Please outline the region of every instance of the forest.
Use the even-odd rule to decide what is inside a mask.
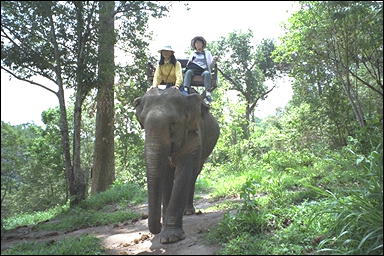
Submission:
[[[197,200],[209,196],[215,210],[223,211],[223,217],[217,224],[202,232],[203,242],[217,246],[216,254],[292,255],[307,254],[336,254],[383,255],[383,1],[299,1],[300,7],[284,24],[285,33],[278,41],[268,38],[254,44],[252,31],[233,31],[215,41],[208,42],[207,48],[218,57],[218,86],[212,93],[213,100],[210,111],[220,125],[220,137],[196,182]],[[27,226],[31,231],[70,232],[78,229],[120,223],[140,218],[134,207],[147,201],[146,166],[144,156],[144,132],[136,118],[133,102],[148,90],[147,64],[157,62],[157,56],[150,56],[148,48],[151,36],[148,32],[148,20],[168,16],[172,2],[152,1],[1,1],[1,68],[15,79],[25,81],[38,90],[48,90],[58,97],[57,107],[41,112],[42,126],[31,123],[16,125],[1,121],[1,228],[2,246],[8,233]],[[59,241],[20,241],[0,250],[2,254],[110,254],[98,237],[87,234],[74,239],[68,236]],[[266,99],[282,76],[292,79],[293,96],[286,107],[265,118],[256,118],[255,113],[259,103]],[[118,47],[130,61],[118,64],[113,57]],[[32,79],[38,75],[55,85],[55,89]],[[65,87],[74,91],[69,102],[64,101]],[[227,95],[229,91],[236,93],[236,102]]]

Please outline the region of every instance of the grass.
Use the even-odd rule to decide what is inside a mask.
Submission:
[[[69,231],[82,228],[100,225],[111,224],[132,219],[138,217],[138,214],[133,213],[128,209],[130,205],[138,204],[145,200],[145,192],[138,186],[130,184],[113,185],[109,190],[94,195],[85,200],[77,207],[71,209],[66,205],[53,208],[43,212],[38,212],[31,214],[24,214],[11,217],[4,220],[4,229],[7,230],[26,225],[37,225],[37,229],[46,230],[58,230]],[[40,223],[52,219],[58,220],[53,223]],[[112,205],[115,205],[113,210],[108,209]]]
[[[84,210],[79,208],[75,208],[61,217],[57,218],[57,222],[50,223],[46,223],[38,224],[37,229],[42,230],[71,231],[89,227],[111,224],[113,224],[125,221],[131,220],[140,216],[141,215],[127,210],[121,210],[113,212],[104,212],[93,210]]]
[[[382,152],[374,151],[367,157],[359,156],[358,161],[360,168],[360,172],[365,174],[363,179],[359,180],[361,187],[347,190],[343,193],[332,193],[328,192],[330,202],[327,206],[326,210],[319,211],[318,215],[331,214],[334,216],[335,222],[330,232],[331,236],[328,237],[321,242],[318,252],[334,253],[341,254],[383,254],[383,165]],[[326,191],[320,191],[320,193],[326,193]]]
[[[81,236],[71,237],[65,238],[59,241],[39,242],[28,242],[20,243],[14,247],[1,252],[2,255],[105,255],[105,251],[101,245],[100,239],[89,235],[83,235]]]
[[[274,151],[257,161],[249,157],[237,158],[242,163],[216,166],[207,164],[197,181],[196,190],[197,195],[209,193],[214,199],[240,195],[241,202],[220,202],[208,210],[228,210],[221,222],[207,234],[207,240],[221,245],[220,254],[288,255],[313,254],[383,254],[383,171],[382,150],[377,149],[367,156],[359,155],[350,150],[334,151],[319,158],[297,153],[284,154]],[[122,222],[139,216],[129,211],[129,206],[144,201],[145,192],[137,186],[129,185],[116,185],[107,191],[91,197],[75,208],[70,209],[66,206],[57,207],[45,212],[40,212],[33,215],[24,215],[4,220],[8,229],[19,225],[34,224],[54,218],[55,222],[41,223],[37,225],[37,229],[52,230],[64,230],[68,231],[87,227]],[[21,244],[1,254],[103,254],[96,238],[86,236],[77,246],[72,239],[52,243],[28,244]],[[232,169],[238,165],[241,169]],[[74,244],[72,250],[68,244]],[[304,160],[296,159],[303,156]]]
[[[94,226],[113,224],[134,219],[141,215],[133,212],[129,209],[132,205],[145,201],[145,194],[142,188],[135,185],[125,184],[121,184],[113,186],[107,191],[91,196],[76,207],[70,209],[67,205],[55,207],[44,212],[40,212],[15,216],[4,220],[5,228],[7,230],[26,225],[35,225],[32,229],[37,230],[71,231]],[[72,237],[66,238],[60,241],[23,243],[19,243],[12,248],[2,252],[2,254],[9,254],[18,255],[22,254],[41,255],[48,254],[89,255],[104,254],[104,251],[100,244],[100,240],[91,236],[83,236],[79,237]],[[54,220],[52,221],[44,222],[48,220]]]
[[[205,209],[205,211],[209,212],[214,211],[230,210],[234,209],[238,209],[242,204],[239,202],[224,201],[220,202],[214,203],[214,205]]]
[[[90,197],[82,202],[79,207],[86,209],[92,209],[97,210],[102,209],[105,205],[117,203],[123,205],[143,203],[146,199],[146,194],[143,188],[135,184],[127,184],[121,184],[113,185],[109,190],[102,192]]]
[[[69,204],[65,205],[59,205],[53,208],[49,209],[45,211],[41,211],[33,213],[21,214],[5,219],[4,218],[3,229],[8,230],[16,228],[22,226],[32,225],[49,220],[53,218],[59,214],[67,210],[68,210]]]
[[[308,158],[304,161],[297,160],[291,161],[295,154],[288,154],[288,158],[278,164],[273,162],[271,155],[278,158],[285,155],[274,152],[255,164],[248,164],[249,168],[238,171],[227,172],[224,168],[218,168],[212,171],[210,177],[214,179],[210,181],[214,188],[212,195],[238,194],[243,200],[237,211],[228,212],[216,228],[207,235],[207,239],[212,242],[222,244],[221,254],[243,254],[266,255],[282,254],[286,255],[295,254],[382,254],[383,224],[383,218],[382,151],[374,151],[368,158],[350,152],[343,151],[330,154],[322,159]],[[214,184],[221,184],[217,188]]]

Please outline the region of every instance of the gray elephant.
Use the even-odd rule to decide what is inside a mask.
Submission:
[[[220,133],[218,123],[203,103],[200,94],[182,95],[177,88],[170,88],[163,90],[153,88],[140,98],[135,99],[134,104],[136,111],[136,116],[141,125],[145,130],[145,156],[147,172],[148,200],[148,224],[150,232],[154,234],[160,233],[160,243],[172,243],[184,239],[185,235],[182,225],[183,214],[194,214],[193,199],[196,179],[202,168],[205,161],[213,150]],[[163,206],[162,211],[162,226],[160,222],[161,214],[161,202]]]

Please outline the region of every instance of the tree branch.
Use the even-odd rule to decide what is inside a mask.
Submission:
[[[381,95],[382,98],[383,96],[383,92],[380,91],[371,85],[367,82],[362,79],[357,75],[349,69],[349,67],[347,68],[349,73],[354,77],[364,84],[371,89]]]
[[[46,78],[56,83],[56,81],[50,77],[43,73],[39,71],[31,69],[29,66],[19,65],[23,68],[25,68]],[[16,47],[20,49],[20,51],[26,51],[28,50],[24,49],[20,46],[2,29],[2,31],[4,34],[5,35],[1,35],[11,41]],[[32,50],[32,54],[36,54],[34,55],[39,56],[37,53]],[[53,70],[53,66],[49,64],[49,65]],[[40,59],[44,60],[43,58]]]
[[[19,76],[7,69],[2,66],[1,65],[1,69],[5,70],[7,72],[16,78],[23,81],[36,85],[45,89],[53,93],[57,96],[57,92],[56,92],[49,88],[45,86],[40,84],[27,79]]]
[[[264,98],[264,96],[270,93],[276,86],[276,83],[272,88],[261,95],[260,98]]]
[[[124,3],[118,6],[116,10],[116,11],[113,12],[113,16],[117,15],[116,14],[131,10],[133,9],[129,8],[129,3],[126,2],[128,1],[123,1]],[[141,10],[149,10],[151,9],[147,9],[146,6],[143,8],[138,9]]]
[[[330,59],[337,64],[340,64],[344,69],[348,70],[348,72],[366,86],[379,94],[383,97],[383,92],[381,92],[377,89],[371,85],[367,82],[362,79],[357,75],[350,70],[350,68],[345,65],[339,60],[330,56],[329,57]],[[314,49],[311,49],[319,56],[323,56],[323,55]]]
[[[257,60],[255,60],[255,61],[252,65],[250,69],[247,70],[252,71],[253,67],[257,64]]]
[[[249,107],[250,113],[253,113],[254,109],[256,106],[256,105],[259,100],[264,98],[265,96],[266,95],[270,93],[276,86],[275,84],[271,89],[263,93],[260,97],[256,98],[256,99]]]
[[[54,23],[52,14],[52,10],[50,10],[49,21],[50,19],[51,37],[51,43],[53,44],[54,48],[54,57],[56,64],[57,65],[53,67],[54,72],[55,71],[57,80],[56,83],[57,83],[59,87],[59,91],[61,90],[63,85],[61,71],[61,65],[59,49],[56,37]]]
[[[376,80],[377,84],[383,88],[383,85],[380,79],[380,69],[378,68],[378,73],[376,73],[375,66],[373,63],[372,58],[374,56],[367,56],[369,55],[365,52],[367,51],[362,50],[363,54],[363,56],[365,55],[367,60],[372,67],[372,73],[371,71],[368,67],[367,63],[364,61],[363,60],[363,64],[374,79]],[[379,68],[379,65],[377,65],[378,66]]]
[[[220,73],[221,73],[224,78],[228,80],[231,84],[237,87],[236,89],[242,93],[244,96],[245,94],[245,93],[242,89],[241,91],[241,86],[236,82],[229,76],[230,75],[225,74],[219,67],[217,68]]]
[[[1,30],[4,35],[1,35],[11,41],[14,45],[22,51],[24,51],[30,53],[31,56],[34,56],[39,57],[39,61],[41,61],[45,63],[48,67],[53,68],[52,65],[43,58],[40,56],[42,55],[33,50],[31,46],[29,47],[22,47],[14,41],[8,33],[2,28]],[[18,36],[16,32],[12,31],[9,27],[5,27],[12,35],[24,45],[23,43],[25,40],[19,36]]]

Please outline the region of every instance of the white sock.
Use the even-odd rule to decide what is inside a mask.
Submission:
[[[211,96],[211,93],[207,91],[206,94],[206,96]]]

